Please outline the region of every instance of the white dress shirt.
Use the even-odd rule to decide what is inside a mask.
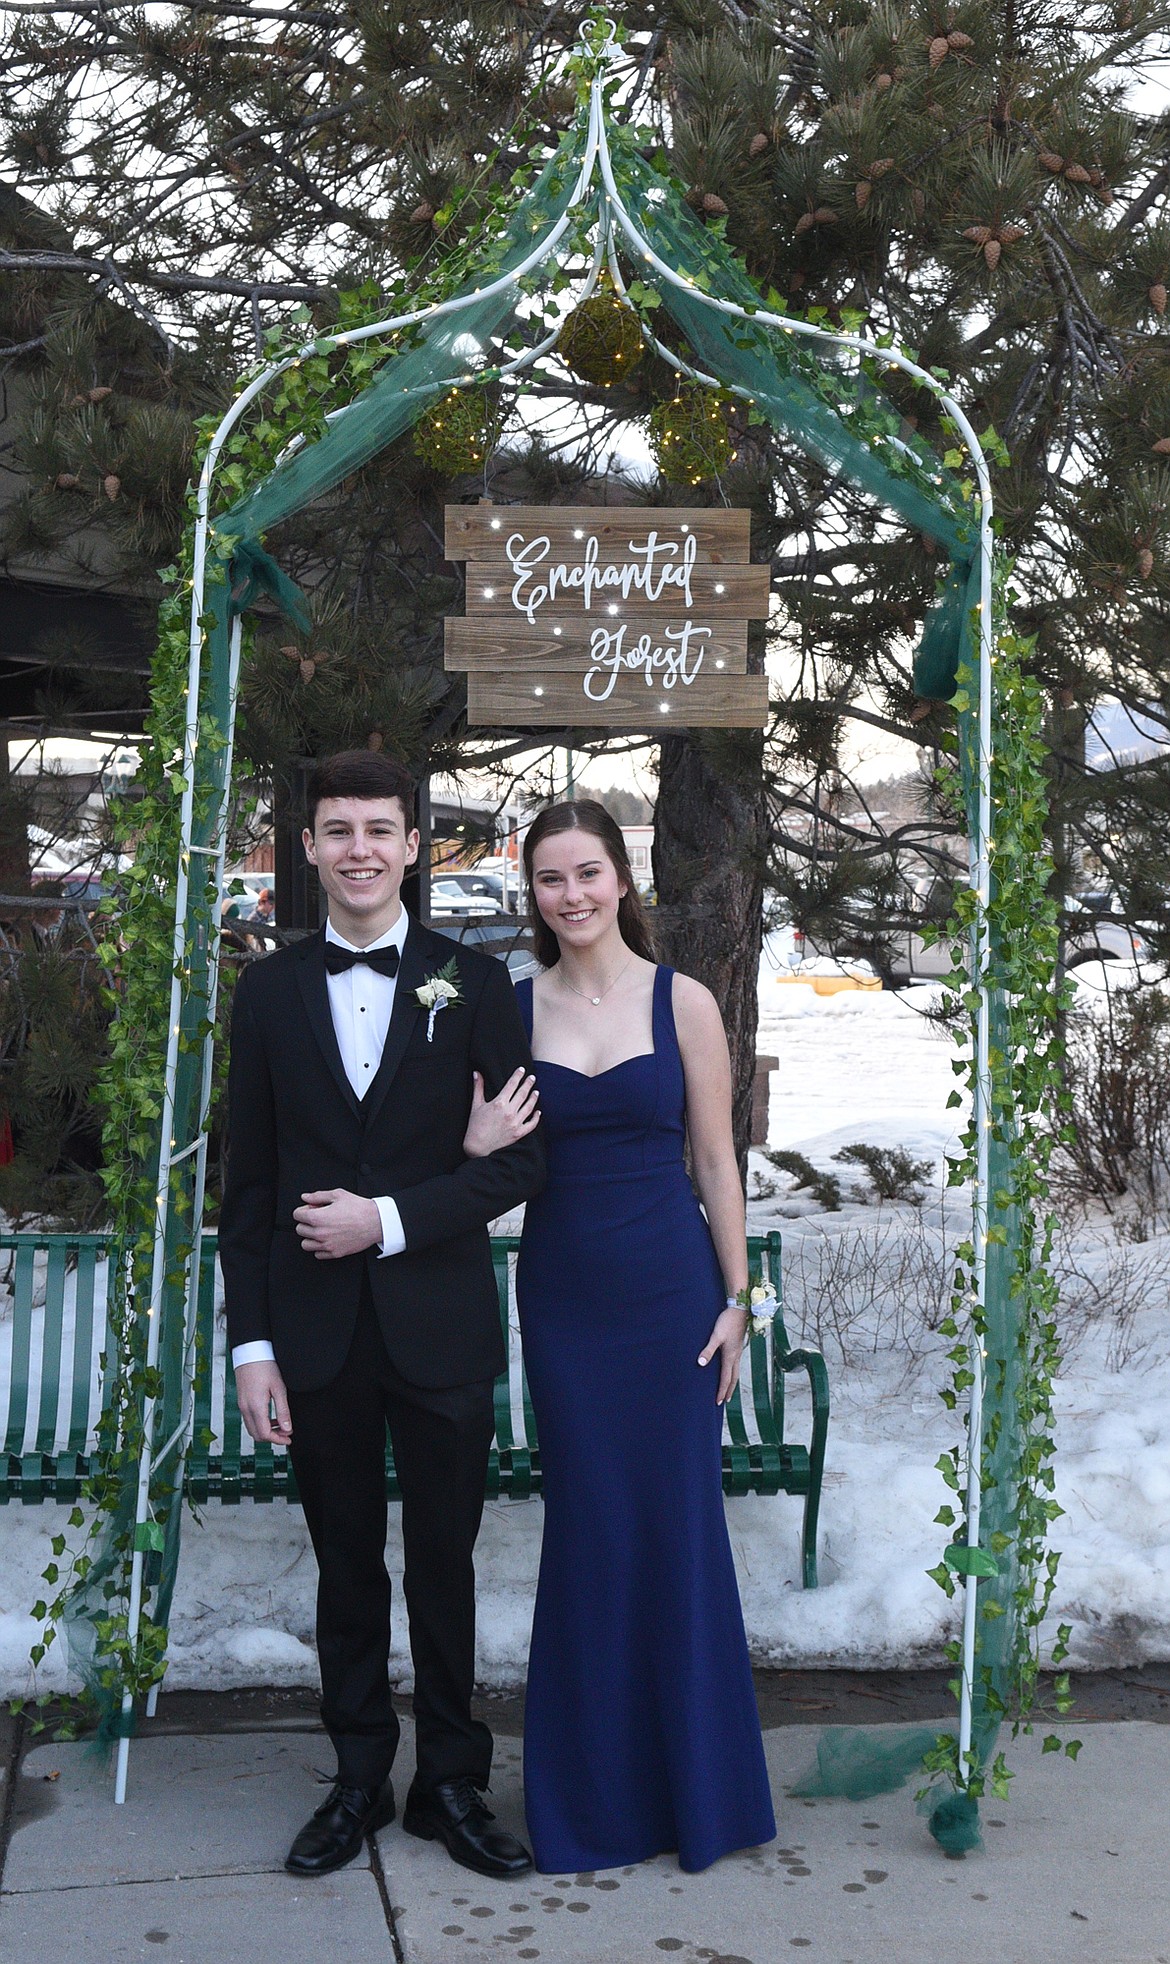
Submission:
[[[345,1074],[359,1100],[363,1099],[377,1075],[393,1009],[398,977],[385,975],[360,962],[339,973],[326,975],[331,1016]],[[381,1222],[380,1259],[403,1252],[405,1239],[398,1208],[390,1196],[374,1198]],[[232,1366],[275,1359],[272,1344],[265,1339],[236,1346],[232,1352]],[[396,947],[401,956],[409,925],[409,916],[401,905],[397,922],[387,933],[368,945],[368,951]],[[354,953],[366,952],[347,942],[327,923],[325,939]]]

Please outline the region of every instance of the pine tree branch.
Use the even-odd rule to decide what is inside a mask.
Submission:
[[[1131,231],[1147,216],[1170,185],[1170,161],[1166,161],[1156,172],[1142,192],[1126,209],[1116,221],[1115,231],[1119,233]]]
[[[343,10],[333,13],[320,10],[268,8],[246,4],[232,5],[229,0],[144,0],[116,0],[67,0],[64,5],[42,4],[40,0],[0,0],[0,12],[19,16],[53,18],[65,15],[106,20],[119,12],[141,14],[148,5],[164,5],[169,17],[178,14],[209,15],[250,20],[271,20],[286,24],[325,26],[343,29],[350,25]]]
[[[278,299],[311,302],[332,296],[336,291],[332,286],[276,283],[183,273],[168,273],[152,268],[137,268],[124,275],[109,259],[97,260],[81,254],[17,252],[0,249],[0,271],[31,269],[95,276],[119,286],[124,279],[175,293],[208,293],[250,299],[254,294],[262,299]]]

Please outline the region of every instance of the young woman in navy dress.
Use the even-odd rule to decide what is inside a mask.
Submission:
[[[525,1357],[539,1440],[546,1515],[527,1689],[524,1752],[526,1811],[538,1868],[550,1874],[605,1869],[677,1850],[682,1868],[700,1871],[724,1854],[772,1839],[775,1825],[722,1493],[720,1453],[723,1407],[737,1380],[747,1316],[734,1300],[748,1282],[744,1203],[733,1142],[728,1048],[716,1000],[697,981],[657,965],[619,828],[601,805],[584,800],[543,810],[527,835],[525,861],[541,976],[517,987],[532,1046],[550,1172],[543,1193],[527,1206],[516,1285]],[[523,1103],[501,1100],[496,1137],[477,1093],[482,1138],[474,1151],[509,1142]],[[688,1140],[700,1210],[683,1158]]]

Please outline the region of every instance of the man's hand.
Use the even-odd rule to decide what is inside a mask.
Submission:
[[[235,1370],[237,1399],[242,1419],[253,1441],[287,1446],[291,1442],[292,1430],[286,1388],[277,1366],[272,1360],[240,1364]]]
[[[321,1260],[336,1259],[360,1252],[372,1245],[380,1245],[382,1237],[381,1217],[375,1202],[342,1189],[302,1193],[302,1205],[294,1210],[294,1220],[302,1248]]]

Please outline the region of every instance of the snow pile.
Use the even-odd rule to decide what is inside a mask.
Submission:
[[[938,999],[933,986],[891,995],[847,991],[830,997],[776,982],[763,966],[759,1049],[782,1060],[772,1080],[769,1146],[798,1151],[842,1182],[841,1210],[825,1214],[759,1153],[752,1156],[752,1229],[781,1229],[789,1336],[821,1343],[829,1365],[833,1403],[822,1510],[819,1590],[800,1588],[800,1502],[785,1496],[729,1500],[728,1515],[752,1651],[760,1664],[888,1667],[939,1661],[956,1612],[923,1572],[938,1559],[945,1533],[933,1521],[945,1494],[934,1462],[961,1429],[936,1396],[945,1374],[937,1323],[948,1292],[950,1252],[969,1224],[966,1199],[945,1189],[942,1162],[963,1114],[947,1110],[955,1048],[927,1013]],[[1053,1536],[1064,1555],[1046,1641],[1068,1619],[1078,1665],[1131,1664],[1170,1657],[1170,1235],[1134,1247],[1118,1242],[1105,1222],[1087,1222],[1066,1234],[1061,1251],[1069,1351],[1058,1393],[1057,1495],[1066,1512]],[[313,1682],[314,1565],[299,1509],[247,1504],[207,1507],[200,1523],[188,1522],[172,1623],[171,1684],[202,1687]],[[539,1502],[489,1502],[478,1549],[481,1678],[486,1687],[511,1687],[523,1678],[543,1519]],[[9,1695],[29,1689],[27,1655],[36,1627],[27,1615],[64,1509],[0,1510],[0,1683]],[[863,1169],[834,1160],[841,1147],[857,1142],[903,1150],[931,1167],[920,1202],[873,1203]],[[392,1507],[388,1554],[396,1596],[394,1677],[409,1684],[398,1515]],[[807,1424],[807,1393],[791,1380],[788,1432],[800,1439]],[[41,1688],[61,1680],[54,1659]]]

